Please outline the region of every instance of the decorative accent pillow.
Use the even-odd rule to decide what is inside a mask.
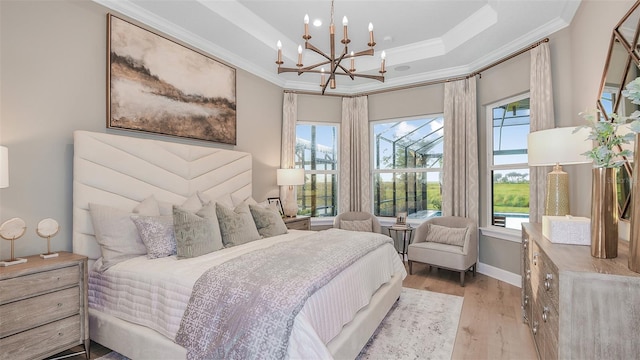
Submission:
[[[198,197],[200,201],[203,206],[211,202],[215,202],[220,203],[230,208],[234,208],[235,205],[234,205],[231,194],[225,194],[215,199],[213,199],[209,196],[200,191],[199,190],[196,194]]]
[[[107,206],[98,204],[90,203],[89,210],[97,242],[100,245],[103,261],[102,265],[99,271],[103,271],[120,262],[142,255],[146,254],[146,248],[139,235],[136,226],[131,219],[132,213]]]
[[[265,238],[288,233],[287,228],[282,218],[278,212],[268,209],[256,204],[248,204],[249,208],[259,234],[264,238]]]
[[[147,216],[161,216],[160,211],[159,204],[153,194],[145,199],[138,205],[133,209],[133,214],[143,214]]]
[[[185,200],[180,206],[181,209],[189,211],[193,213],[194,213],[201,209],[204,204],[199,197],[197,193],[194,193]]]
[[[203,207],[196,213],[191,212],[177,206],[173,206],[173,219],[178,259],[190,258],[200,256],[223,248],[219,226],[216,217],[215,203],[209,203]]]
[[[468,229],[467,227],[463,228],[455,228],[442,226],[433,224],[429,224],[426,239],[427,242],[435,242],[450,245],[460,246],[464,246],[466,236]]]
[[[261,238],[255,224],[248,205],[244,204],[239,205],[233,210],[219,203],[216,203],[216,211],[222,237],[222,241],[225,247],[235,246],[250,242]]]
[[[365,232],[372,232],[372,219],[367,219],[365,220],[340,220],[340,228],[344,230],[358,231]]]
[[[170,256],[176,254],[176,241],[174,231],[173,216],[130,216],[136,226],[147,251],[147,258],[152,259]]]

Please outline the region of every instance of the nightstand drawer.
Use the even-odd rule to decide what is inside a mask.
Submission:
[[[285,218],[284,220],[285,224],[288,229],[303,230],[310,230],[310,218],[306,216],[305,217]]]
[[[82,341],[81,336],[80,315],[73,316],[4,338],[0,339],[0,359],[9,359],[16,360],[37,358],[49,352],[49,349],[68,346],[70,347]]]
[[[49,271],[41,272],[0,281],[0,304],[57,289],[78,284],[80,280],[80,272],[77,265]]]
[[[73,315],[79,313],[80,309],[80,290],[78,286],[77,287],[54,292],[7,304],[0,306],[0,337],[6,336]]]

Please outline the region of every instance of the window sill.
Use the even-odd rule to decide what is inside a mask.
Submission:
[[[333,225],[334,217],[311,217],[311,226],[329,226]],[[394,225],[396,220],[395,218],[387,217],[377,217],[382,227],[388,227]],[[416,227],[420,225],[424,220],[409,219],[408,222],[411,226]]]
[[[481,227],[480,231],[482,235],[491,237],[503,240],[514,242],[521,243],[522,237],[521,230],[509,229],[502,228],[493,226],[489,227]]]

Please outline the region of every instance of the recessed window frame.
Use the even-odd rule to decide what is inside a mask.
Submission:
[[[340,123],[307,121],[296,121],[296,147],[297,145],[297,129],[298,125],[309,126],[330,126],[336,128],[336,170],[309,170],[305,169],[305,177],[312,175],[325,174],[323,175],[331,174],[335,175],[335,190],[334,188],[335,196],[335,204],[336,214],[339,214],[339,202],[340,180],[341,138],[341,134]],[[302,186],[297,186],[297,194],[301,194],[302,190]],[[311,217],[313,219],[323,219],[329,217],[323,216]],[[297,162],[295,167],[300,168]],[[294,151],[294,158],[295,156],[295,149]]]
[[[415,116],[384,119],[372,121],[369,122],[370,146],[370,167],[371,171],[370,180],[371,207],[370,211],[375,215],[375,177],[379,174],[393,174],[391,175],[404,173],[409,174],[422,174],[426,177],[428,173],[438,173],[441,179],[444,169],[442,165],[438,168],[431,168],[427,167],[421,168],[384,169],[376,169],[375,161],[376,139],[374,128],[377,124],[396,123],[407,121],[419,120],[427,118],[441,118],[443,122],[443,126],[442,130],[444,131],[444,123],[445,119],[443,113],[436,113],[434,114],[426,114]],[[414,223],[418,223],[424,221],[426,219],[413,219],[409,218],[407,222]],[[378,217],[384,218],[384,216],[378,215]]]
[[[485,212],[486,215],[485,226],[489,229],[500,232],[518,233],[519,235],[520,230],[498,226],[493,224],[493,175],[494,171],[507,170],[514,170],[526,168],[529,169],[528,162],[494,165],[493,160],[493,149],[494,145],[493,130],[493,109],[502,105],[511,103],[528,98],[530,99],[530,92],[512,96],[487,105],[485,109],[486,113],[486,151],[485,156],[487,167],[486,165],[485,188],[486,199]],[[525,139],[525,149],[527,146]]]

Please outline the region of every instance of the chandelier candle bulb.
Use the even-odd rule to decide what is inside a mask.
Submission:
[[[385,67],[385,61],[386,55],[385,51],[382,51],[381,56],[381,68],[379,72],[383,74],[386,72]]]
[[[280,65],[283,64],[282,57],[282,44],[280,40],[278,40],[277,43],[277,59],[276,64]]]
[[[375,46],[373,31],[373,24],[370,22],[368,27],[370,40],[369,41],[368,46],[372,47]]]
[[[348,20],[346,16],[344,16],[343,19],[343,26],[344,38],[342,42],[342,43],[346,45],[351,41],[348,38]]]
[[[307,13],[304,18],[304,33],[303,38],[304,40],[308,40],[312,37],[309,34],[309,17]]]
[[[298,47],[298,61],[297,65],[298,67],[302,67],[303,66],[302,59],[302,47],[300,44]]]
[[[320,85],[321,87],[324,86],[326,80],[325,75],[325,69],[323,68],[321,68],[321,80]]]
[[[355,52],[351,51],[350,56],[350,72],[355,72],[355,62],[354,53]]]

